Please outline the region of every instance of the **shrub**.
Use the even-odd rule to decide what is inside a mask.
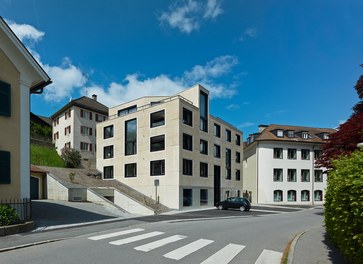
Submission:
[[[4,226],[16,223],[19,219],[18,213],[17,213],[15,209],[8,205],[0,205],[0,226]]]
[[[357,150],[350,156],[341,156],[340,159],[332,161],[333,168],[329,173],[327,181],[328,185],[325,197],[325,222],[327,231],[334,244],[338,247],[343,254],[354,263],[360,263],[363,258],[363,195],[362,191],[363,187],[363,150]]]
[[[81,163],[81,156],[79,151],[74,149],[63,148],[61,152],[61,156],[64,161],[65,161],[66,165],[66,167],[71,168],[78,168]]]

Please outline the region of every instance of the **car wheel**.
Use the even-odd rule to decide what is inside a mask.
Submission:
[[[221,205],[219,205],[218,208],[219,210],[223,210],[225,208]]]
[[[239,211],[245,211],[247,209],[243,206],[242,205],[239,209],[241,210]]]

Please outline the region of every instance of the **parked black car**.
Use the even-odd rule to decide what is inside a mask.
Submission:
[[[216,207],[220,210],[223,210],[231,208],[238,209],[241,211],[248,211],[251,209],[251,205],[248,199],[240,197],[230,197],[223,201],[219,202],[216,203]]]

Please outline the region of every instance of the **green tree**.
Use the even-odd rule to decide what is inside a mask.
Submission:
[[[344,255],[354,263],[361,263],[363,256],[363,169],[363,149],[354,151],[350,156],[341,156],[337,159],[332,161],[332,168],[327,179],[328,184],[325,199],[325,222],[327,231],[333,242],[340,250]]]
[[[61,156],[64,161],[65,161],[66,165],[66,167],[71,168],[76,168],[80,166],[81,162],[81,156],[79,151],[74,149],[64,148],[63,148],[61,152]]]

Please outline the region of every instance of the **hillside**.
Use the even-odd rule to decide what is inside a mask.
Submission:
[[[31,164],[36,165],[42,166],[59,167],[65,167],[65,163],[57,153],[55,149],[53,148],[49,148],[44,146],[33,144],[31,144],[31,157],[30,155],[31,160]]]

